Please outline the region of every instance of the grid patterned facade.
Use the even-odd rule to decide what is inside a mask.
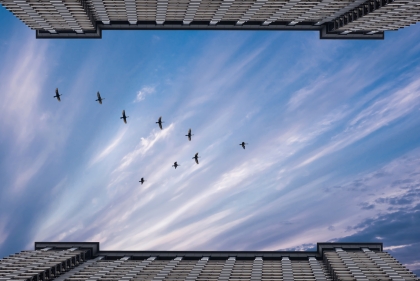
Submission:
[[[23,251],[0,260],[0,281],[44,281],[48,280],[65,281],[172,281],[180,280],[187,281],[292,281],[348,281],[374,281],[420,280],[386,252],[382,252],[382,245],[377,243],[318,243],[318,251],[314,252],[159,252],[147,252],[99,251],[99,243],[35,243],[35,251]]]
[[[420,2],[416,0],[0,0],[1,4],[32,29],[37,30],[37,38],[100,38],[102,29],[181,29],[248,30],[319,30],[321,38],[333,38],[382,39],[385,31],[398,29],[418,22],[420,15]]]

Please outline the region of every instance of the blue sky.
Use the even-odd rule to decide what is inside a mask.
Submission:
[[[101,249],[170,250],[255,250],[312,249],[317,241],[383,241],[385,249],[419,276],[420,272],[420,81],[420,25],[415,25],[396,32],[387,32],[383,41],[361,41],[319,40],[318,32],[117,31],[105,31],[101,40],[35,40],[35,33],[4,9],[0,7],[0,228],[0,255],[4,256],[25,249],[33,249],[33,241],[100,241]],[[63,95],[60,103],[53,97],[56,86]],[[129,117],[126,125],[119,118],[124,108]],[[97,90],[105,99],[102,105],[95,102]],[[197,151],[201,157],[199,166],[191,159]],[[194,135],[190,143],[185,135],[190,127]],[[155,122],[163,115],[163,131]],[[243,141],[250,143],[244,151],[238,144]],[[171,166],[176,160],[181,166],[175,170]],[[148,181],[143,185],[138,184],[141,176]]]

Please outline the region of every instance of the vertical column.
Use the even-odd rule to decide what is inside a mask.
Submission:
[[[166,18],[166,13],[168,5],[168,0],[157,0],[157,4],[156,19],[156,23],[158,24],[162,24],[165,22]]]
[[[379,266],[381,270],[385,272],[386,276],[387,274],[391,280],[404,280],[404,278],[397,273],[394,269],[379,256],[374,252],[367,248],[362,248],[363,252],[377,265]]]
[[[210,25],[214,25],[216,24],[223,19],[224,16],[229,9],[232,4],[233,4],[234,0],[224,0],[218,9],[210,22]]]
[[[57,33],[55,29],[35,10],[24,0],[16,0],[12,2],[17,5],[20,8],[30,17],[41,27],[51,33]]]
[[[262,277],[262,273],[263,261],[262,257],[256,257],[253,263],[252,271],[251,276],[251,281],[255,280],[256,281],[260,281]]]
[[[355,8],[366,1],[367,0],[355,0],[355,1],[350,3],[350,4],[336,12],[328,17],[325,18],[319,22],[314,25],[320,25],[326,22],[332,21],[333,20],[347,12]]]
[[[83,33],[83,31],[81,27],[73,16],[61,0],[50,0],[50,2],[59,13],[61,16],[66,22],[70,27],[73,30],[77,33]]]
[[[262,24],[264,25],[268,25],[273,22],[277,21],[281,16],[285,14],[293,7],[298,3],[301,1],[299,0],[291,0],[288,2],[283,6],[275,13]]]
[[[184,17],[183,24],[190,24],[194,19],[194,17],[198,9],[201,2],[201,0],[190,0],[186,13]]]
[[[95,281],[102,278],[105,275],[113,270],[117,267],[122,263],[125,261],[117,260],[110,264],[109,264],[104,268],[103,268],[96,273],[92,276],[89,277],[88,281]]]
[[[79,272],[85,268],[100,260],[101,260],[104,258],[101,256],[91,260],[89,260],[83,264],[69,271],[62,275],[57,278],[54,279],[54,281],[64,281],[68,278]]]
[[[268,1],[266,0],[257,0],[254,3],[238,21],[236,24],[237,25],[241,25],[250,20],[254,14]]]
[[[327,276],[325,276],[325,274],[319,263],[319,261],[314,257],[309,257],[309,263],[312,271],[314,275],[316,281],[318,281],[327,280]]]
[[[191,281],[196,280],[204,268],[204,267],[207,263],[209,259],[209,257],[203,257],[202,259],[198,261],[186,278],[187,281]]]
[[[392,5],[397,4],[401,4],[398,8],[398,6],[393,9],[377,9],[374,13],[381,13],[375,17],[371,14],[365,18],[359,18],[362,22],[357,25],[355,29],[359,30],[374,29],[367,34],[372,34],[377,32],[382,31],[393,29],[398,29],[404,27],[405,24],[402,24],[405,20],[404,12],[414,9],[418,2],[416,1],[409,1],[403,4],[399,1],[394,1]],[[379,8],[387,6],[387,4],[384,5]],[[382,23],[380,25],[377,23]],[[391,19],[391,23],[389,22]]]
[[[146,260],[144,260],[137,265],[126,274],[125,276],[121,277],[122,278],[118,281],[127,281],[133,278],[139,273],[154,260],[157,258],[155,257],[151,257]]]
[[[229,280],[233,267],[235,263],[236,259],[235,257],[229,257],[229,258],[225,263],[223,268],[218,278],[218,281]]]
[[[356,264],[346,251],[345,251],[340,248],[335,248],[336,252],[343,262],[347,268],[349,270],[356,280],[356,281],[361,280],[367,280],[367,278],[362,272],[360,268]]]
[[[102,21],[103,24],[110,24],[110,21],[109,16],[104,5],[103,0],[92,0],[92,3],[93,5],[99,20]]]
[[[293,275],[293,271],[291,262],[289,258],[290,257],[282,257],[281,264],[282,268],[282,272],[283,280],[286,281],[294,281]]]
[[[137,24],[138,19],[137,18],[136,1],[134,0],[124,0],[127,17],[129,23],[132,24]]]
[[[161,280],[165,279],[165,278],[176,266],[182,259],[182,257],[176,257],[176,258],[172,260],[152,279],[155,280]]]
[[[323,0],[317,4],[313,7],[311,8],[307,11],[303,13],[289,24],[290,25],[294,25],[298,23],[306,20],[310,17],[322,10],[328,5],[335,0]]]

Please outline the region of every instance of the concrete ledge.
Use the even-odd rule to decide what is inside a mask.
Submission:
[[[140,21],[135,24],[131,24],[127,22],[112,22],[109,24],[104,24],[100,22],[96,22],[96,30],[93,32],[87,32],[79,34],[71,30],[67,31],[59,31],[55,34],[52,34],[46,31],[38,30],[36,32],[36,39],[98,39],[102,38],[102,30],[204,30],[208,30],[257,31],[318,31],[320,35],[320,39],[340,39],[344,40],[348,39],[371,40],[384,40],[384,32],[370,35],[363,33],[350,33],[343,35],[339,33],[327,32],[327,23],[320,25],[315,25],[311,22],[302,22],[295,25],[289,25],[288,22],[275,22],[269,25],[262,25],[263,22],[247,22],[242,25],[236,25],[236,22],[232,22],[222,21],[215,25],[210,25],[209,22],[192,22],[187,25],[180,21],[168,21],[162,24],[157,24],[153,21]]]
[[[50,248],[58,250],[62,250],[72,248],[79,248],[83,250],[89,250],[86,254],[86,258],[89,259],[98,256],[99,251],[99,242],[35,242],[34,247],[35,250],[39,250],[45,248]]]
[[[209,257],[213,260],[225,260],[230,257],[235,257],[239,260],[254,260],[257,256],[267,260],[281,260],[282,257],[288,257],[294,260],[306,260],[310,257],[314,257],[318,259],[322,259],[324,250],[334,250],[334,248],[342,248],[345,250],[357,250],[361,251],[361,248],[368,248],[377,251],[382,251],[383,247],[383,243],[329,243],[325,242],[321,243],[317,243],[317,251],[99,251],[99,242],[35,242],[35,250],[45,248],[62,249],[66,249],[75,247],[90,250],[91,256],[87,258],[92,258],[103,255],[105,260],[115,260],[120,259],[123,257],[131,257],[131,259],[146,259],[150,257],[156,257],[163,260],[170,260],[179,257],[183,257],[183,259],[190,259],[197,260],[203,257]]]

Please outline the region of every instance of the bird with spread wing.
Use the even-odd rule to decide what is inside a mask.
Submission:
[[[125,111],[124,109],[122,112],[122,117],[119,118],[122,119],[123,119],[124,123],[127,124],[127,120],[126,119],[130,116],[126,116]]]
[[[58,88],[56,88],[55,92],[55,96],[52,97],[57,98],[57,99],[60,103],[61,99],[60,96],[63,96],[59,94]]]
[[[198,151],[192,159],[195,159],[196,164],[199,164],[198,158],[200,158],[198,155]]]
[[[98,90],[97,95],[97,97],[98,99],[94,101],[98,101],[100,105],[101,103],[102,105],[102,100],[106,99],[105,98],[101,98],[100,92]]]

